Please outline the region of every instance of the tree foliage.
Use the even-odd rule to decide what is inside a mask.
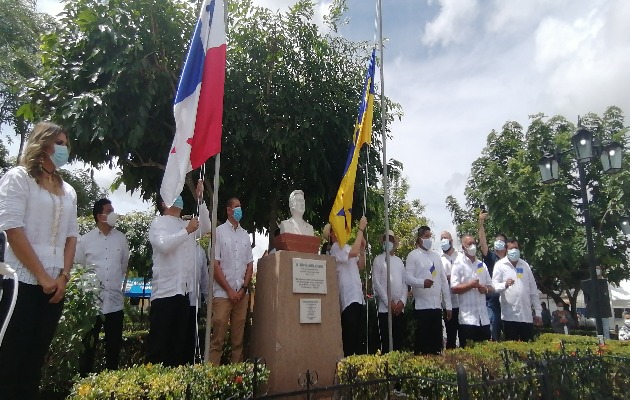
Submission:
[[[107,192],[98,185],[89,171],[83,169],[79,169],[71,171],[60,169],[60,174],[64,180],[75,189],[77,196],[77,215],[79,216],[92,217],[92,210],[95,201],[99,199],[107,196]]]
[[[424,215],[425,207],[418,199],[408,200],[409,185],[406,178],[397,174],[390,180],[389,191],[389,226],[399,240],[399,245],[396,255],[405,260],[409,252],[416,248],[415,241],[415,236],[418,227],[429,224],[429,220]],[[368,215],[369,221],[369,243],[373,257],[383,252],[381,237],[384,232],[384,201],[382,185],[379,189],[372,190],[368,197],[372,199],[368,207],[370,211]]]
[[[51,17],[36,11],[36,1],[30,0],[0,0],[0,57],[0,125],[7,124],[13,128],[20,141],[20,153],[29,128],[29,123],[18,111],[20,104],[20,93],[26,85],[27,80],[36,76],[40,63],[38,57],[40,35],[52,27],[53,21]]]
[[[295,189],[305,190],[307,201],[307,218],[316,225],[323,223],[330,209],[340,181],[355,120],[370,45],[320,33],[313,21],[315,3],[300,0],[285,14],[254,6],[250,0],[229,1],[228,42],[221,162],[220,212],[228,197],[239,196],[245,209],[242,225],[251,230],[274,229],[278,220],[287,216],[289,193]],[[70,128],[76,158],[96,166],[118,166],[122,171],[120,182],[132,190],[139,190],[145,199],[154,197],[161,182],[164,166],[175,130],[172,103],[187,45],[197,14],[196,6],[176,0],[72,0],[67,2],[56,31],[46,36],[42,47],[43,67],[41,78],[32,81],[28,94],[32,100],[28,108],[37,116],[50,118]],[[380,144],[377,137],[371,150],[370,179],[374,183],[381,168],[377,155]],[[330,22],[332,27],[344,9],[344,1],[336,2]],[[400,111],[397,105],[386,100],[391,118]],[[214,163],[209,161],[207,180],[211,181]],[[375,128],[380,130],[380,116],[375,114]],[[356,201],[360,205],[362,195],[358,193]]]
[[[571,149],[570,139],[576,127],[562,116],[547,117],[543,113],[530,116],[531,122],[526,132],[517,122],[507,122],[499,133],[493,130],[488,136],[487,144],[479,158],[473,162],[471,173],[466,189],[466,209],[462,208],[451,196],[446,201],[460,233],[476,231],[476,222],[480,205],[488,205],[489,219],[486,231],[490,241],[495,233],[502,232],[518,240],[524,257],[532,266],[540,290],[558,300],[563,292],[567,294],[574,306],[581,280],[588,278],[588,264],[586,254],[586,241],[577,168],[572,151],[564,152],[560,166],[560,180],[550,185],[542,184],[538,164],[544,153],[552,153],[558,149]],[[618,217],[626,213],[625,206],[630,199],[630,161],[626,158],[623,162],[623,169],[619,174],[609,175],[603,173],[598,158],[586,165],[591,217],[593,222],[596,260],[607,272],[608,280],[615,282],[627,278],[630,272],[627,255],[628,245],[618,226]],[[622,110],[612,106],[600,117],[592,113],[582,117],[582,124],[592,130],[603,140],[615,140],[623,142],[626,131]]]

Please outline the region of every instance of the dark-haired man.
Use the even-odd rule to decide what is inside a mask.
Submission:
[[[106,368],[110,370],[118,369],[120,352],[122,344],[123,316],[123,297],[122,284],[127,271],[129,255],[128,241],[123,233],[114,228],[118,218],[115,212],[110,200],[104,198],[96,201],[93,207],[93,216],[96,224],[95,228],[81,237],[78,243],[74,261],[88,267],[93,267],[100,282],[101,289],[100,296],[101,301],[100,308],[102,314],[97,318],[93,328],[83,340],[85,350],[80,360],[80,374],[85,375],[93,371],[96,344],[98,343],[100,331],[104,328],[105,342]]]
[[[495,264],[499,260],[505,257],[507,253],[506,248],[507,236],[501,232],[495,236],[494,247],[494,251],[490,251],[487,243],[484,223],[488,215],[483,209],[479,215],[479,223],[478,228],[479,242],[482,252],[482,259],[488,270],[490,276],[492,276]],[[502,327],[501,314],[501,309],[499,297],[498,293],[489,293],[486,297],[486,304],[490,321],[491,335],[492,340],[497,341],[501,340],[501,331]]]
[[[212,307],[212,323],[213,329],[210,347],[210,362],[215,365],[220,364],[224,341],[227,334],[228,326],[230,327],[231,347],[231,363],[237,363],[242,361],[244,331],[249,300],[249,289],[253,272],[253,256],[250,239],[246,230],[241,227],[240,223],[243,213],[240,200],[234,197],[228,200],[226,205],[227,221],[216,229],[214,272],[214,281]]]
[[[531,341],[533,337],[533,324],[542,325],[541,308],[536,283],[529,264],[521,258],[518,241],[510,238],[507,242],[507,256],[496,263],[492,278],[494,290],[500,294],[501,310],[501,315],[504,325],[505,340]],[[531,316],[534,308],[535,316]]]
[[[150,327],[146,355],[147,361],[151,363],[161,363],[167,366],[178,366],[187,363],[187,331],[190,307],[189,293],[195,289],[190,268],[196,265],[196,238],[210,231],[210,219],[208,210],[204,203],[200,205],[199,218],[195,217],[187,221],[181,218],[181,213],[184,206],[183,200],[180,195],[170,207],[163,202],[158,203],[162,214],[153,220],[149,229],[149,240],[153,249],[153,255],[151,305],[149,316]],[[203,194],[203,182],[199,181],[194,195],[199,199]],[[193,234],[199,229],[199,235]]]

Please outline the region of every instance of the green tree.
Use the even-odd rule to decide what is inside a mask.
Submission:
[[[77,196],[77,216],[91,217],[94,202],[99,199],[107,196],[107,192],[102,189],[95,181],[92,174],[86,170],[77,170],[71,171],[60,169],[60,174],[64,180],[75,189]]]
[[[389,191],[389,226],[399,240],[399,245],[396,255],[405,260],[409,252],[416,248],[415,241],[415,233],[419,226],[427,225],[431,222],[424,216],[425,207],[418,199],[408,200],[409,185],[407,179],[397,174],[390,180]],[[382,185],[368,196],[373,198],[368,207],[369,229],[369,243],[373,257],[383,252],[381,237],[384,232],[384,207],[383,190]]]
[[[354,43],[337,36],[324,36],[313,22],[313,1],[300,0],[285,14],[254,6],[250,0],[229,2],[228,44],[221,165],[220,212],[227,197],[240,196],[245,208],[244,226],[251,230],[274,229],[278,220],[287,216],[289,193],[298,187],[306,192],[308,206],[307,218],[316,225],[324,223],[339,185],[355,120],[370,46],[366,43]],[[197,15],[196,6],[175,0],[112,0],[106,3],[96,0],[74,0],[67,3],[56,31],[46,36],[42,47],[43,67],[41,79],[33,80],[28,93],[33,100],[27,108],[37,116],[48,117],[71,128],[74,148],[78,158],[94,165],[115,164],[122,170],[120,182],[149,199],[154,196],[161,182],[164,167],[175,129],[172,108],[172,101],[191,31]],[[369,171],[370,182],[375,183],[381,167],[377,155],[380,143],[375,134]],[[344,1],[338,1],[330,21],[333,26],[344,9]],[[397,105],[387,101],[390,120],[401,113]],[[206,180],[211,181],[214,163],[210,162]],[[375,112],[375,128],[380,130],[380,115]],[[362,203],[362,194],[357,190],[356,203]],[[194,179],[189,175],[189,188]],[[357,180],[363,180],[361,171]]]
[[[4,175],[4,173],[13,166],[13,162],[12,161],[9,157],[9,152],[5,145],[4,146],[4,142],[0,138],[0,176]]]
[[[466,210],[451,197],[447,198],[447,204],[460,233],[475,231],[480,204],[487,205],[490,213],[487,230],[489,237],[501,231],[519,240],[523,255],[531,264],[540,290],[558,301],[563,293],[568,296],[574,309],[581,281],[588,278],[588,267],[586,255],[586,243],[576,165],[571,151],[564,153],[560,167],[560,179],[554,184],[546,185],[541,182],[538,163],[544,152],[553,152],[557,149],[571,149],[570,140],[576,127],[562,116],[546,117],[543,113],[530,116],[531,121],[526,133],[517,122],[507,122],[500,132],[493,131],[488,135],[487,144],[479,158],[473,162],[471,173],[466,189]],[[609,280],[616,282],[629,276],[627,253],[628,244],[617,226],[618,215],[626,214],[624,208],[630,198],[630,169],[628,159],[624,160],[622,173],[614,175],[603,174],[597,158],[586,166],[597,263],[606,269]],[[602,117],[590,113],[582,119],[583,125],[593,129],[601,139],[623,141],[626,131],[623,114],[618,107],[610,107]]]
[[[0,42],[0,125],[7,125],[13,128],[20,141],[19,155],[21,154],[24,142],[29,129],[29,122],[18,111],[20,104],[20,93],[26,85],[27,80],[36,77],[40,63],[38,57],[41,35],[52,26],[53,20],[50,16],[36,11],[36,1],[30,0],[0,0]]]

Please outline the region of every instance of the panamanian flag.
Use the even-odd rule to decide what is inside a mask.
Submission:
[[[174,113],[176,124],[176,133],[169,153],[160,193],[167,206],[171,206],[183,188],[186,174],[202,165],[211,157],[221,151],[221,141],[226,55],[226,41],[223,0],[205,0],[202,5],[178,87],[174,107]]]

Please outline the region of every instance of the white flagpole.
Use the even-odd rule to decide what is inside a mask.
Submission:
[[[219,152],[215,157],[215,162],[213,188],[213,201],[211,219],[211,237],[210,241],[208,289],[207,309],[205,338],[204,359],[206,363],[209,363],[210,352],[212,310],[213,295],[214,277],[215,251],[216,232],[217,222],[218,198],[220,163],[220,157],[221,153]],[[224,19],[226,35],[228,31],[228,0],[224,0]]]
[[[388,175],[386,149],[387,138],[386,135],[386,105],[384,93],[384,66],[382,18],[382,0],[378,0],[379,33],[380,71],[381,101],[381,125],[383,156],[383,181],[384,203],[384,227],[386,240],[389,240],[389,210]],[[387,270],[387,289],[388,311],[388,341],[389,351],[393,351],[392,318],[391,303],[392,299],[391,286],[391,276],[390,255],[387,251],[385,255]]]
[[[212,324],[211,326],[212,313],[213,293],[214,275],[216,230],[217,222],[218,197],[219,183],[220,153],[215,156],[215,169],[213,187],[213,200],[211,219],[211,230],[209,270],[208,279],[208,295],[207,304],[206,325],[205,338],[204,359],[208,364],[209,362],[211,333]]]

